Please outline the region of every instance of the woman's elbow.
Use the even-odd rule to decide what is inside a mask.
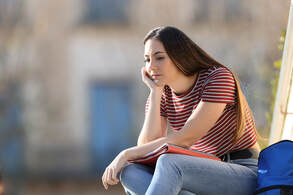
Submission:
[[[189,138],[183,138],[179,139],[175,137],[176,138],[171,139],[169,143],[170,143],[186,148],[190,148],[195,142],[195,140],[188,137]]]
[[[194,143],[194,141],[190,140],[186,140],[182,142],[181,147],[187,148],[187,149],[191,147]]]
[[[148,142],[144,139],[139,137],[137,141],[137,146],[140,146]]]
[[[140,146],[147,143],[146,141],[138,139],[137,144],[137,146]]]
[[[148,143],[155,140],[160,138],[164,136],[156,136],[158,137],[148,138],[139,138],[137,142],[137,146],[140,146]]]

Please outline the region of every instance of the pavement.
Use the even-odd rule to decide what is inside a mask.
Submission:
[[[70,181],[52,182],[48,182],[40,181],[42,182],[35,181],[33,182],[28,182],[20,184],[14,185],[12,189],[11,186],[6,186],[8,187],[7,192],[7,194],[24,195],[53,195],[51,194],[58,195],[121,195],[125,194],[123,189],[120,183],[114,186],[110,186],[108,190],[105,190],[101,183],[97,183],[94,181]]]

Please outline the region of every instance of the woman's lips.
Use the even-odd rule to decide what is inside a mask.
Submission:
[[[153,74],[155,75],[152,75],[152,79],[157,79],[162,75],[157,74]]]

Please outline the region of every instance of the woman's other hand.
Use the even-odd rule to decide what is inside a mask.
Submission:
[[[115,185],[119,183],[119,180],[117,176],[120,171],[125,164],[127,163],[127,159],[125,153],[125,151],[121,151],[116,157],[108,166],[105,170],[103,175],[102,178],[102,182],[105,189],[108,189],[108,184],[111,185]]]
[[[153,80],[146,70],[146,69],[147,68],[143,67],[141,69],[142,80],[150,89],[152,91],[157,89],[162,90],[164,86],[165,85],[158,80]]]

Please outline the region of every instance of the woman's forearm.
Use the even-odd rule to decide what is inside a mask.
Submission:
[[[143,145],[141,145],[127,149],[125,153],[127,154],[128,158],[135,158],[140,157],[152,151],[163,144],[166,143],[174,144],[183,147],[188,148],[202,138],[208,131],[208,130],[212,128],[222,113],[226,105],[226,104],[222,103],[218,103],[200,102],[197,110],[192,113],[192,114],[186,122],[183,128],[179,131],[174,132],[162,137],[149,142]]]
[[[135,146],[127,149],[123,151],[125,156],[127,160],[130,160],[141,157],[150,152],[154,150],[160,146],[166,143],[173,144],[183,147],[188,148],[194,143],[195,139],[189,135],[185,133],[178,132],[174,132],[168,135],[151,141],[142,145]]]
[[[162,124],[160,113],[160,107],[161,101],[162,91],[154,91],[150,93],[149,100],[149,106],[148,111],[146,114],[144,123],[140,134],[138,140],[138,145],[141,145],[166,135],[166,125]]]
[[[127,149],[123,151],[125,156],[126,156],[126,159],[129,160],[135,159],[141,157],[146,154],[154,150],[165,143],[167,143],[167,139],[166,137],[162,137],[157,139],[142,145],[135,146]]]

